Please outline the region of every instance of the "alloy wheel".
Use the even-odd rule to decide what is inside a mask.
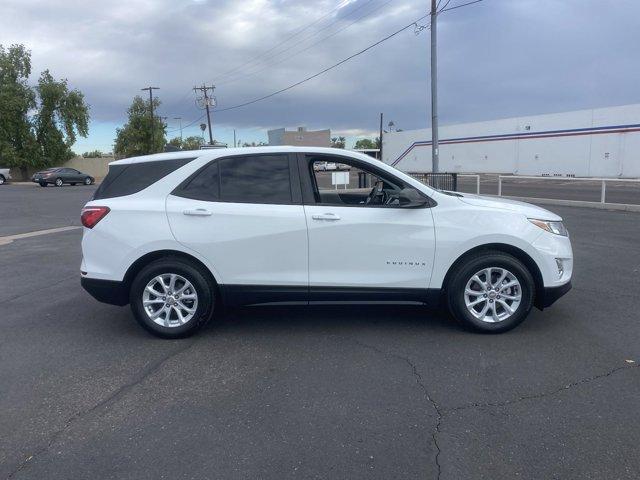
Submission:
[[[466,308],[476,318],[484,322],[491,323],[501,322],[514,315],[522,299],[522,288],[518,279],[512,272],[500,267],[487,267],[475,273],[468,281],[465,287],[464,296]]]
[[[147,284],[142,295],[142,302],[144,310],[148,317],[158,325],[166,327],[179,327],[190,321],[194,316],[198,306],[198,295],[192,284],[183,276],[171,273],[165,273],[152,278]]]

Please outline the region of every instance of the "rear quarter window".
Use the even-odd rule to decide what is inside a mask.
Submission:
[[[136,193],[148,187],[174,171],[195,159],[196,157],[191,158],[187,158],[168,160],[163,160],[110,166],[107,175],[95,193],[93,199],[96,200],[129,195]]]

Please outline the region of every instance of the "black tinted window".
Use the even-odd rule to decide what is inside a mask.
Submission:
[[[219,200],[219,177],[218,173],[219,165],[216,160],[206,166],[195,175],[178,188],[174,193],[182,197],[206,201],[215,201]]]
[[[94,194],[94,200],[129,195],[141,191],[194,159],[195,158],[188,158],[184,159],[163,160],[110,166],[108,174]]]
[[[243,156],[218,159],[220,180],[220,200],[230,202],[261,203],[276,203],[285,204],[292,203],[291,185],[288,156],[284,155],[257,155],[253,156]]]

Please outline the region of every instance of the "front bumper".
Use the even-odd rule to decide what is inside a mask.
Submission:
[[[85,277],[81,277],[81,286],[92,296],[97,300],[103,303],[120,306],[128,305],[129,301],[128,290],[125,283],[126,282],[87,278]]]
[[[535,306],[541,310],[552,305],[556,301],[561,297],[571,290],[572,286],[571,280],[563,285],[551,287],[544,287],[544,289],[536,294],[535,302]]]

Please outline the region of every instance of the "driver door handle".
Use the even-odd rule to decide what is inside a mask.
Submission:
[[[183,213],[184,215],[195,216],[211,216],[212,212],[208,211],[208,210],[200,208],[192,210],[184,210]]]
[[[332,213],[326,213],[322,214],[316,214],[312,215],[312,219],[317,220],[335,221],[340,220],[340,216],[336,214]]]

